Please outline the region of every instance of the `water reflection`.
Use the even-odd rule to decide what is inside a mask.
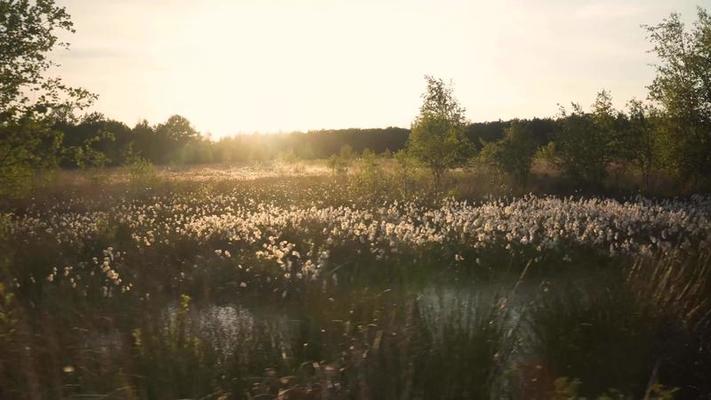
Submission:
[[[64,396],[91,393],[110,393],[118,384],[135,392],[135,398],[258,398],[370,399],[549,398],[557,383],[565,391],[575,390],[578,395],[595,398],[612,387],[633,397],[645,393],[653,369],[663,388],[680,387],[691,398],[709,388],[704,373],[711,370],[705,339],[690,330],[673,311],[661,313],[652,290],[645,291],[639,278],[631,288],[620,270],[611,268],[596,272],[561,274],[553,281],[541,281],[529,276],[517,286],[518,276],[488,280],[436,278],[423,281],[383,281],[378,287],[343,283],[339,285],[293,285],[285,298],[278,289],[269,297],[263,287],[251,295],[243,291],[229,298],[192,298],[182,294],[180,301],[167,304],[167,297],[107,325],[85,330],[92,333],[82,339],[55,329],[55,342],[63,347],[59,350],[35,344],[32,352],[43,359],[53,359],[60,378],[47,373],[40,379],[60,379],[67,391]],[[673,298],[684,301],[682,292]]]

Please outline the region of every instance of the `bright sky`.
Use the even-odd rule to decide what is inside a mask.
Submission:
[[[653,73],[646,34],[640,24],[655,24],[675,10],[687,21],[695,19],[696,5],[711,8],[711,0],[459,0],[58,0],[72,15],[78,33],[70,36],[71,51],[59,54],[60,73],[68,83],[89,89],[100,95],[94,110],[132,125],[143,117],[156,124],[177,113],[187,117],[200,130],[216,137],[252,131],[270,132],[328,128],[408,126],[417,114],[426,73],[454,82],[455,95],[466,108],[471,121],[554,116],[558,105],[576,101],[588,107],[598,89],[610,89],[619,107],[632,97],[644,97]]]

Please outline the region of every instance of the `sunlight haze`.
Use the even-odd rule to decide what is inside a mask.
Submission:
[[[68,37],[72,50],[56,55],[67,83],[84,87],[100,95],[93,109],[132,125],[144,117],[155,124],[176,113],[187,117],[199,130],[217,137],[243,132],[271,132],[330,128],[408,126],[416,115],[425,83],[425,73],[453,81],[456,95],[467,110],[467,117],[473,121],[554,116],[558,105],[577,101],[588,107],[598,89],[609,89],[620,108],[632,97],[644,98],[654,73],[649,65],[653,60],[642,24],[655,24],[675,10],[688,22],[695,18],[695,6],[710,6],[709,1],[511,1],[452,1],[416,0],[347,1],[165,0],[152,1],[62,0],[73,18],[77,32]]]

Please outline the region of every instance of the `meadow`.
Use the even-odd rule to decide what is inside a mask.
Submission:
[[[544,1],[532,6],[494,2],[118,2],[50,0],[0,0],[0,400],[89,399],[278,399],[552,399],[556,400],[711,399],[711,13],[697,5],[638,4]],[[430,69],[447,76],[425,75],[418,109],[411,100],[415,77]],[[610,84],[589,97],[583,90]],[[77,32],[78,52],[67,53]],[[591,100],[560,105],[563,98]]]
[[[598,197],[573,193],[554,195],[513,193],[488,175],[465,170],[453,172],[436,192],[423,172],[383,161],[363,160],[345,172],[319,162],[182,169],[135,168],[93,171],[62,171],[44,188],[22,198],[3,200],[0,220],[0,338],[0,398],[151,399],[322,399],[462,398],[563,399],[705,398],[711,392],[710,307],[711,197],[647,198],[638,195]]]

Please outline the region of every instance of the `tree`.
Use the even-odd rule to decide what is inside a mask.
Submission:
[[[623,128],[625,121],[625,117],[623,113],[614,108],[611,94],[605,90],[601,90],[596,96],[595,100],[592,105],[591,116],[594,125],[605,146],[607,155],[607,161],[624,161],[626,157],[624,148],[626,131]]]
[[[163,136],[179,144],[185,144],[192,140],[197,139],[199,135],[197,131],[192,126],[188,119],[179,115],[172,115],[164,124],[159,124],[156,128],[156,134]]]
[[[107,118],[100,113],[94,112],[84,116],[77,122],[56,122],[53,127],[63,133],[63,140],[61,144],[63,149],[62,159],[59,164],[63,167],[98,167],[108,165],[119,165],[127,162],[126,157],[130,152],[134,136],[130,128],[121,122]]]
[[[32,2],[28,0],[0,0],[0,121],[5,123],[30,116],[34,119],[42,117],[67,118],[73,110],[84,107],[92,102],[96,96],[83,89],[72,88],[64,84],[60,78],[47,77],[48,69],[58,65],[49,59],[49,53],[58,48],[68,48],[68,43],[60,41],[57,35],[58,31],[74,32],[73,25],[65,8],[55,5],[53,0],[39,0]]]
[[[19,195],[30,189],[33,184],[38,171],[54,168],[57,162],[57,155],[60,149],[61,134],[50,129],[44,124],[29,119],[10,125],[0,124],[0,196],[10,196]]]
[[[649,89],[649,98],[659,105],[664,115],[661,133],[665,136],[667,157],[672,170],[693,184],[708,178],[708,173],[711,169],[711,17],[706,10],[698,8],[698,18],[691,30],[687,31],[678,14],[672,14],[658,25],[646,26],[655,53],[659,59],[659,63],[655,66],[657,74]]]
[[[465,110],[454,97],[452,88],[448,86],[440,79],[426,76],[427,87],[426,92],[422,95],[423,103],[420,109],[420,113],[413,123],[407,146],[408,154],[422,163],[430,169],[434,179],[435,187],[439,187],[440,180],[444,173],[449,169],[463,164],[471,153],[471,145],[464,133],[466,125]]]
[[[39,170],[55,166],[62,138],[61,133],[52,129],[53,122],[59,120],[67,121],[74,118],[74,111],[90,104],[96,97],[85,90],[68,87],[60,78],[47,77],[48,70],[55,65],[49,58],[49,53],[58,48],[66,48],[69,44],[59,41],[57,31],[73,31],[72,22],[64,7],[56,6],[53,0],[0,0],[0,188],[4,195],[12,194],[15,188],[25,187]]]
[[[538,147],[532,131],[529,126],[518,120],[513,120],[508,128],[506,128],[504,138],[496,142],[490,142],[485,144],[480,154],[481,158],[486,162],[491,163],[512,177],[517,184],[524,190],[528,182],[533,157]]]
[[[151,160],[156,163],[167,163],[171,161],[178,161],[181,149],[189,143],[199,140],[199,134],[192,126],[188,119],[179,115],[173,115],[164,123],[157,125],[153,131],[153,134],[148,137],[149,141],[147,148]]]
[[[604,90],[599,92],[593,105],[591,113],[585,113],[580,105],[572,103],[572,111],[569,115],[566,110],[561,107],[561,116],[559,120],[559,130],[555,141],[556,157],[559,165],[565,174],[584,186],[599,186],[606,175],[609,162],[618,157],[621,140],[621,136],[617,122],[620,118],[619,113],[612,106],[611,96]]]
[[[651,184],[651,178],[655,169],[659,167],[660,163],[659,151],[660,147],[655,121],[658,120],[656,110],[638,100],[634,99],[628,103],[629,117],[626,137],[627,141],[624,147],[627,149],[628,159],[641,171],[643,188],[645,192],[649,191]]]

